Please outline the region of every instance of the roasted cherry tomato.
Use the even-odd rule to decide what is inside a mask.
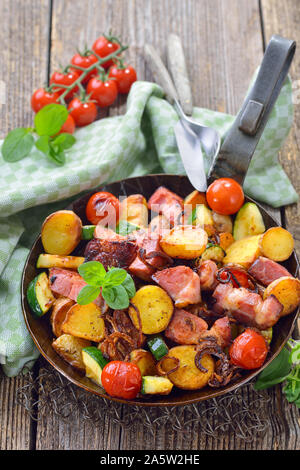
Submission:
[[[105,107],[110,106],[114,102],[117,97],[118,93],[118,89],[117,85],[114,80],[109,80],[103,79],[103,80],[99,77],[93,77],[88,83],[87,88],[87,92],[92,99],[96,101],[99,107]]]
[[[238,288],[242,287],[251,290],[255,290],[255,286],[248,274],[241,268],[229,267],[231,268],[223,267],[219,272],[218,277],[225,282],[231,282],[233,286],[233,287]]]
[[[97,108],[96,104],[92,101],[86,101],[79,98],[73,98],[69,104],[68,107],[69,112],[75,122],[76,126],[81,127],[87,125],[91,123],[96,119],[97,115]]]
[[[59,134],[64,133],[68,133],[73,134],[75,130],[75,124],[74,120],[70,114],[69,114],[59,133]]]
[[[242,187],[234,180],[230,178],[221,178],[216,180],[208,187],[206,195],[208,204],[212,210],[220,214],[227,215],[234,214],[240,209],[243,204],[244,200],[244,195]]]
[[[105,390],[110,396],[127,399],[134,399],[140,391],[141,387],[142,379],[140,370],[137,365],[128,362],[118,361],[110,361],[103,369],[101,377],[102,384]]]
[[[101,225],[114,227],[118,221],[119,217],[119,213],[120,205],[119,200],[115,196],[108,192],[98,192],[91,196],[87,204],[86,209],[86,217],[92,224],[97,225],[99,222]]]
[[[124,94],[128,93],[129,92],[132,85],[137,79],[137,75],[135,69],[131,66],[130,65],[124,66],[120,66],[114,65],[110,68],[109,73],[109,77],[115,78],[119,93]]]
[[[53,73],[50,80],[50,84],[54,83],[59,85],[68,86],[72,85],[77,79],[78,79],[79,75],[76,70],[71,70],[67,72],[63,72],[57,71]],[[74,94],[78,92],[78,87],[76,86],[66,94],[65,99],[68,99],[67,100],[72,98]],[[65,88],[63,87],[55,87],[52,89],[60,95],[65,92]]]
[[[99,56],[102,58],[104,58],[119,49],[120,47],[117,41],[113,38],[102,36],[100,36],[94,43],[92,47],[93,51]],[[113,61],[109,59],[109,61],[102,63],[101,66],[107,69],[108,68],[112,65],[113,65]]]
[[[41,88],[36,90],[33,94],[31,98],[31,106],[34,112],[37,112],[45,106],[49,104],[56,103],[58,102],[59,94],[54,92],[47,91],[43,88]]]
[[[229,350],[231,362],[235,365],[244,369],[254,369],[258,368],[262,366],[265,360],[268,353],[268,347],[266,341],[262,335],[254,330],[247,327],[247,329],[235,339]]]
[[[78,53],[73,56],[71,60],[71,64],[77,66],[84,68],[88,68],[92,65],[96,63],[98,60],[93,54],[87,53],[82,54]],[[83,80],[82,83],[87,83],[91,78],[97,74],[97,69],[95,68],[90,71]],[[73,68],[72,69],[74,72],[75,70],[77,74],[80,75],[84,72],[79,69]]]

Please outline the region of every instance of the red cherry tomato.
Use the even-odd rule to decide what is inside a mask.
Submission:
[[[67,72],[63,72],[57,71],[53,73],[50,80],[50,84],[54,83],[60,85],[68,86],[72,85],[78,78],[79,74],[74,70]],[[76,85],[71,91],[66,94],[65,99],[68,99],[67,100],[72,98],[74,94],[78,92],[78,88]],[[60,88],[61,87],[55,87],[52,89],[60,95],[64,93],[65,89],[64,87]]]
[[[208,204],[212,210],[220,214],[224,215],[228,215],[236,213],[240,208],[243,204],[244,200],[244,195],[242,187],[234,180],[230,178],[221,178],[216,180],[208,187],[206,195]]]
[[[31,106],[34,112],[37,112],[45,106],[49,104],[56,103],[58,102],[59,94],[54,92],[47,91],[43,88],[41,88],[36,90],[33,94],[31,98]]]
[[[132,66],[128,65],[123,67],[118,67],[117,65],[113,65],[110,69],[109,73],[109,77],[115,78],[118,87],[118,91],[123,94],[125,94],[129,92],[132,85],[137,79],[137,75],[135,70]]]
[[[75,124],[74,120],[70,114],[69,114],[59,133],[59,134],[64,133],[66,133],[73,134],[75,130]]]
[[[119,217],[119,213],[120,205],[119,200],[115,196],[108,192],[98,192],[91,196],[87,204],[86,209],[86,217],[92,224],[96,225],[99,223],[106,226],[106,225],[114,227],[118,221]]]
[[[118,90],[117,85],[114,80],[107,80],[103,81],[99,78],[96,77],[91,79],[88,83],[87,88],[87,92],[90,96],[90,97],[96,101],[99,107],[106,107],[111,105],[116,99],[118,94]]]
[[[265,360],[268,353],[268,347],[266,342],[263,336],[259,333],[247,327],[247,329],[235,339],[229,350],[231,362],[235,365],[244,369],[254,369],[258,368],[262,366]]]
[[[69,104],[68,107],[69,112],[75,122],[76,126],[81,127],[87,125],[91,123],[96,119],[97,115],[97,107],[95,103],[91,101],[83,101],[78,98],[73,98]]]
[[[228,277],[230,276],[230,282],[232,283],[233,287],[237,288],[241,287],[246,288],[250,290],[254,290],[255,286],[247,273],[247,272],[242,269],[231,267],[230,268],[224,267],[225,268],[221,268],[221,270],[219,274],[220,279],[225,280],[223,281],[228,281]]]
[[[135,398],[141,389],[142,379],[140,370],[135,364],[121,361],[112,361],[105,365],[102,372],[101,379],[103,387],[108,394],[114,397],[129,399]]]
[[[94,43],[92,47],[93,51],[99,56],[102,58],[104,58],[119,49],[120,47],[118,43],[112,39],[108,38],[104,36],[100,36]],[[113,65],[113,61],[109,59],[109,61],[102,63],[101,66],[107,69],[108,68],[112,65]]]
[[[85,69],[96,63],[99,60],[92,54],[86,54],[80,55],[82,54],[78,53],[73,56],[71,60],[71,64],[81,67],[85,68]],[[87,83],[90,79],[91,78],[97,74],[97,69],[95,68],[90,71],[83,80],[82,83]],[[71,69],[76,72],[79,76],[80,75],[84,72],[79,69]]]

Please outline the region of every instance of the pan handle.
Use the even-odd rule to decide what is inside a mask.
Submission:
[[[219,153],[216,157],[209,172],[208,179],[209,184],[216,179],[222,177],[229,177],[234,179],[241,184],[243,184],[251,159],[267,122],[270,113],[279,94],[284,81],[286,77],[296,49],[296,42],[277,35],[273,35],[266,50],[255,82],[247,96],[232,126],[226,136]]]

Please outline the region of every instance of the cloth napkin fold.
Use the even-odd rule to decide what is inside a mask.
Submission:
[[[0,362],[6,375],[11,376],[17,375],[25,364],[31,363],[39,356],[25,325],[20,302],[20,288],[23,266],[33,241],[40,230],[41,223],[48,214],[65,206],[80,193],[98,186],[104,183],[132,176],[161,172],[180,174],[185,173],[177,147],[173,129],[178,117],[172,106],[165,100],[163,90],[154,83],[144,82],[135,82],[128,97],[126,113],[122,116],[102,119],[86,127],[76,131],[76,143],[68,153],[66,165],[58,168],[35,149],[31,152],[30,156],[16,163],[6,163],[0,155],[1,170],[0,179]],[[278,161],[278,152],[291,127],[293,118],[292,93],[291,83],[288,78],[283,87],[252,160],[244,185],[245,193],[254,198],[277,207],[297,201],[298,196]],[[234,120],[233,116],[201,108],[195,108],[193,117],[202,124],[214,127],[224,136]]]

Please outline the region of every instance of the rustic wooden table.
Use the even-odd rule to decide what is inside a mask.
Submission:
[[[176,32],[183,39],[196,105],[234,114],[238,111],[252,75],[261,60],[265,46],[273,32],[300,41],[300,5],[299,0],[179,0],[3,0],[0,3],[1,31],[0,80],[6,84],[6,103],[0,106],[1,137],[14,127],[32,124],[30,98],[32,91],[47,82],[50,72],[61,64],[68,62],[76,47],[91,44],[98,35],[111,29],[130,45],[128,61],[136,65],[139,79],[152,80],[151,74],[144,63],[143,45],[148,41],[164,54],[168,32]],[[175,430],[169,426],[154,425],[152,433],[139,422],[132,429],[124,429],[106,414],[96,428],[91,420],[84,420],[75,413],[66,420],[58,416],[53,409],[43,415],[37,404],[34,408],[35,421],[16,400],[17,390],[25,384],[26,379],[21,377],[9,379],[0,373],[0,449],[300,449],[299,410],[287,402],[282,395],[280,385],[267,392],[269,401],[262,405],[269,424],[265,432],[253,432],[252,440],[247,442],[232,431],[219,429],[211,436],[201,432],[201,424],[197,423],[184,433]],[[281,162],[299,193],[298,164],[300,129],[300,104],[295,106],[295,120],[293,129],[280,155]],[[300,206],[293,205],[274,212],[276,216],[295,236],[299,255],[300,241]],[[291,70],[295,88],[295,97],[299,102],[300,56],[297,52]],[[120,102],[108,111],[112,115],[124,112],[125,102]],[[243,400],[253,400],[255,393],[246,388],[240,391]],[[38,396],[32,396],[32,403],[37,400]]]

